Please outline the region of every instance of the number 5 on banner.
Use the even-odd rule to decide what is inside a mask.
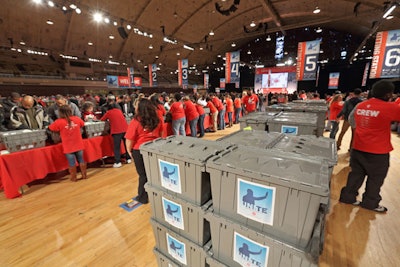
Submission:
[[[310,56],[306,56],[306,60],[305,69],[307,72],[311,72],[316,71],[317,61],[317,55],[308,55]]]

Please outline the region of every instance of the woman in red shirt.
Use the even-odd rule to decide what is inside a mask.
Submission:
[[[337,115],[339,114],[343,107],[342,97],[341,94],[338,94],[334,96],[330,104],[329,108],[330,112],[329,119],[331,122],[332,128],[330,133],[330,137],[331,139],[335,139],[337,133],[339,128],[339,123],[340,119],[337,119]]]
[[[76,159],[79,163],[83,180],[87,178],[86,169],[86,164],[83,158],[83,152],[84,146],[81,133],[81,128],[84,127],[84,121],[80,118],[76,116],[72,116],[72,110],[68,105],[64,105],[59,108],[59,118],[54,121],[49,127],[50,131],[60,132],[60,135],[62,142],[63,151],[68,161],[69,166],[70,180],[75,182],[77,180],[77,176]]]
[[[188,96],[183,97],[186,120],[189,122],[189,123],[191,134],[192,137],[196,137],[197,133],[197,123],[199,118],[199,114],[195,106]]]
[[[210,109],[210,113],[212,118],[211,123],[211,132],[216,132],[218,127],[217,121],[218,117],[218,111],[216,107],[214,105],[210,97],[207,97],[206,99],[207,103],[207,107]]]
[[[124,136],[128,126],[124,115],[122,111],[118,107],[116,103],[112,103],[108,105],[108,109],[107,111],[100,120],[104,121],[108,120],[110,124],[110,132],[113,139],[113,143],[115,162],[113,166],[114,168],[118,168],[122,166],[121,161],[121,141],[122,139],[125,146],[125,140]],[[125,156],[127,164],[131,163],[131,158],[127,152]],[[126,145],[125,148],[126,150]]]
[[[151,99],[150,100],[156,108],[156,111],[158,116],[160,120],[162,130],[163,128],[164,130],[164,120],[166,115],[166,111],[164,107],[164,106],[160,100],[160,95],[156,93],[155,93],[151,95],[149,99]]]
[[[185,112],[183,107],[183,103],[181,101],[182,96],[178,93],[174,94],[175,101],[170,107],[170,111],[169,111],[172,115],[172,127],[174,135],[179,135],[186,136],[185,126],[186,120]]]
[[[239,123],[239,119],[242,108],[242,102],[240,97],[238,96],[237,96],[234,101],[235,115],[235,120],[234,124],[238,124]]]
[[[125,135],[127,151],[134,161],[137,172],[139,176],[138,193],[136,200],[141,203],[146,204],[148,203],[148,195],[145,190],[144,186],[147,181],[146,173],[143,159],[139,149],[142,144],[153,140],[157,138],[161,137],[162,131],[161,124],[156,112],[156,109],[150,100],[144,98],[139,101],[133,118],[129,125]]]
[[[205,112],[203,106],[201,104],[197,103],[195,103],[195,105],[196,109],[199,114],[198,124],[198,128],[200,133],[199,138],[202,138],[204,135],[205,134],[204,127]]]
[[[226,112],[228,113],[228,117],[229,125],[226,127],[232,127],[233,124],[232,119],[232,115],[234,110],[233,103],[231,96],[228,93],[225,97],[226,107]]]

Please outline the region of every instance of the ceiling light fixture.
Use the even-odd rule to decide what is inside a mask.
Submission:
[[[322,31],[323,30],[319,27],[316,29],[316,33],[321,33]]]
[[[93,19],[97,22],[101,22],[103,18],[103,15],[101,13],[97,12],[95,14],[94,12]]]
[[[387,18],[393,11],[397,6],[394,2],[391,7],[384,13],[383,18]]]
[[[77,14],[81,14],[81,9],[80,8],[76,8],[75,11]]]
[[[132,26],[129,24],[125,26],[127,27],[126,28],[129,30],[131,30]]]
[[[70,7],[72,9],[76,9],[78,7],[74,4],[70,4],[69,8]]]
[[[250,23],[250,27],[255,27],[256,25],[254,21],[254,20]]]
[[[393,19],[395,17],[392,15],[390,15],[385,18],[388,20]]]
[[[214,33],[212,29],[209,34],[210,36],[214,36]]]
[[[153,49],[153,47],[151,43],[148,48],[151,49]]]
[[[187,45],[183,45],[183,48],[189,50],[193,51],[195,49],[192,47]]]
[[[236,47],[236,45],[234,41],[231,45],[232,47]]]
[[[175,54],[178,56],[180,56],[180,53],[178,52]]]
[[[53,21],[49,20],[48,20],[45,22],[49,25],[53,25],[55,23]]]
[[[51,7],[54,7],[55,5],[53,1],[48,1],[48,5]]]
[[[90,46],[94,45],[92,44],[94,43],[89,41],[88,44]]]
[[[321,12],[321,11],[317,5],[313,12],[315,14],[317,14]]]
[[[112,35],[109,35],[109,39],[114,39],[116,38]]]
[[[247,54],[249,54],[250,56],[251,52],[250,49],[249,51],[248,49]]]
[[[267,42],[271,41],[271,38],[269,34],[266,39],[266,41],[269,41]]]

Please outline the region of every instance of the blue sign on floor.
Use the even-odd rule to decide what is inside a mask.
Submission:
[[[122,208],[129,212],[133,211],[134,210],[143,204],[139,202],[136,199],[136,197],[133,198],[119,205]]]

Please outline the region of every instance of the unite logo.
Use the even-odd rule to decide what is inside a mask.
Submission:
[[[267,267],[268,262],[269,247],[261,244],[243,236],[236,232],[234,232],[234,260],[243,266],[250,267]]]

